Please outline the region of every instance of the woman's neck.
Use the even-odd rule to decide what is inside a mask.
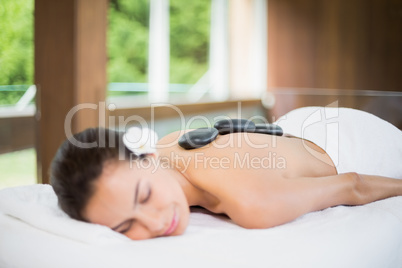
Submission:
[[[188,202],[189,206],[201,206],[207,209],[214,207],[220,202],[217,198],[191,182],[191,178],[189,178],[185,168],[184,168],[175,161],[167,157],[159,159],[166,162],[163,166],[168,167],[167,170],[174,179],[178,182],[182,189],[185,195]]]
[[[187,177],[186,174],[181,172],[177,169],[173,167],[166,170],[179,184],[181,187],[185,195],[188,202],[189,206],[202,206],[202,204],[206,202],[205,201],[203,197],[203,190],[193,185]]]

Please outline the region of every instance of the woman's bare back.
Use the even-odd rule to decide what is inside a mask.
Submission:
[[[161,145],[172,144],[159,150],[161,158],[169,159],[176,168],[187,174],[191,180],[205,179],[205,177],[214,178],[223,171],[227,176],[236,177],[241,174],[242,178],[246,173],[248,178],[256,176],[286,178],[309,177],[316,177],[327,176],[336,174],[336,170],[331,160],[324,150],[311,142],[297,138],[250,133],[237,133],[220,136],[213,142],[208,145],[197,149],[189,150],[185,150],[177,145],[178,132],[175,132],[163,138],[159,143]]]
[[[215,213],[227,213],[232,219],[248,210],[247,214],[255,213],[264,203],[272,202],[280,194],[286,197],[289,179],[312,177],[321,177],[336,175],[336,170],[327,154],[320,148],[313,143],[296,138],[283,137],[251,133],[237,133],[220,136],[209,145],[193,150],[183,150],[176,142],[179,137],[179,133],[175,132],[160,140],[159,145],[171,145],[159,150],[161,159],[167,159],[173,167],[181,171],[190,183],[203,193],[203,199],[200,205]],[[295,191],[294,187],[289,191]]]

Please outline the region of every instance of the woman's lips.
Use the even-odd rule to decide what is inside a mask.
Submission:
[[[173,218],[169,227],[165,232],[163,235],[166,236],[171,234],[175,231],[177,227],[179,222],[178,220],[178,216],[176,212],[176,209],[174,212]]]

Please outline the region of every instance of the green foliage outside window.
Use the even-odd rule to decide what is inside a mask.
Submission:
[[[149,24],[149,0],[113,0],[110,2],[109,17],[108,42],[109,63],[108,64],[108,74],[109,82],[147,82],[148,52]],[[208,57],[210,16],[210,1],[200,0],[170,0],[170,83],[193,84],[198,81],[208,68],[207,61]]]
[[[108,58],[108,82],[126,82],[147,83],[149,21],[149,0],[110,0],[108,16],[109,23],[107,36]],[[0,0],[0,105],[9,104],[15,104],[22,95],[29,85],[33,84],[34,50],[33,38],[34,18],[34,0]],[[210,16],[210,1],[202,0],[170,0],[170,83],[187,84],[195,84],[208,69],[209,26]],[[19,87],[13,87],[11,91],[3,85],[27,85]]]
[[[108,18],[109,23],[107,36],[108,56],[108,82],[147,82],[147,61],[149,29],[149,0],[112,0],[110,3]]]
[[[182,0],[170,0],[170,83],[195,84],[208,69],[209,27],[210,29],[210,1],[202,0],[194,0],[190,1]]]
[[[0,0],[0,85],[31,85],[33,82],[33,13],[34,0]],[[9,104],[13,104],[22,96],[23,91],[18,90],[21,88],[6,89],[6,91],[3,86],[0,90],[0,105]],[[22,86],[23,90],[27,90],[28,86]]]

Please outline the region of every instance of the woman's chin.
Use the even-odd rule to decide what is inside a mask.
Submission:
[[[189,211],[185,211],[184,213],[181,213],[178,226],[177,227],[175,231],[170,235],[175,236],[176,236],[184,234],[187,228],[189,223],[189,219],[190,213]]]

